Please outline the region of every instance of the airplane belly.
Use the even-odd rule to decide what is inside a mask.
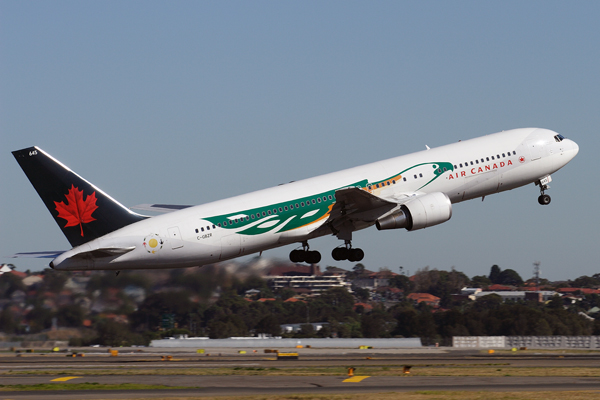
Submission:
[[[478,197],[495,193],[498,191],[499,181],[498,170],[492,170],[484,173],[466,177],[465,180],[462,200],[466,200]]]

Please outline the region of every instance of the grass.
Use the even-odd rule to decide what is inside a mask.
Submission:
[[[419,392],[389,393],[380,393],[337,395],[330,394],[314,395],[268,395],[246,396],[192,397],[176,397],[152,398],[140,398],[137,400],[363,400],[367,397],[372,399],[383,400],[495,400],[588,400],[599,396],[600,392],[596,391],[572,391],[550,392],[478,392],[458,391],[454,392],[450,391],[417,391]]]
[[[1,375],[77,375],[81,376],[140,375],[175,375],[198,376],[234,375],[257,376],[346,376],[348,370],[344,367],[271,368],[235,367],[235,368],[179,368],[159,369],[136,369],[126,368],[97,370],[88,369],[42,370],[14,371],[5,372]],[[562,377],[600,377],[600,367],[557,367],[553,368],[539,367],[513,367],[502,365],[494,365],[484,366],[480,365],[464,366],[424,366],[414,365],[410,371],[410,376],[452,376],[493,377],[506,376],[539,377],[549,376]],[[374,376],[403,376],[403,366],[362,366],[356,368],[355,374]]]
[[[114,384],[106,384],[83,382],[85,383],[53,383],[35,384],[27,385],[23,384],[7,385],[0,385],[0,392],[5,391],[45,391],[68,390],[150,390],[173,389],[190,389],[190,387],[182,387],[159,385],[136,384],[132,383]]]

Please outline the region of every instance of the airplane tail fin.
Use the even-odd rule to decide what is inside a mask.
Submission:
[[[12,153],[66,237],[73,247],[77,246],[135,222],[145,219],[147,217],[132,212],[98,188],[81,177],[38,147],[29,147]]]

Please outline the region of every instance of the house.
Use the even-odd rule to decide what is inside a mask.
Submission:
[[[412,293],[407,296],[407,299],[413,301],[415,305],[417,305],[422,302],[432,307],[439,307],[439,304],[440,298],[436,296],[432,295],[428,293]]]

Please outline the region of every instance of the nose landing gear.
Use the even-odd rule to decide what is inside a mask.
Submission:
[[[549,175],[545,177],[536,182],[537,183],[535,184],[540,186],[540,195],[538,198],[538,203],[541,205],[547,205],[551,203],[551,197],[544,192],[549,189],[549,185],[548,185],[552,180],[551,176]]]
[[[345,247],[338,247],[332,250],[332,258],[337,261],[347,260],[352,262],[356,262],[361,261],[364,257],[364,251],[359,248],[352,248],[350,241],[346,240],[345,243]]]
[[[321,258],[321,254],[317,251],[309,251],[309,247],[308,242],[303,242],[302,244],[303,250],[296,249],[291,251],[289,255],[290,261],[294,263],[306,262],[310,264],[315,264],[320,262]]]
[[[551,198],[549,195],[545,194],[542,191],[542,193],[538,198],[538,203],[541,205],[546,205],[550,204],[551,200]]]

